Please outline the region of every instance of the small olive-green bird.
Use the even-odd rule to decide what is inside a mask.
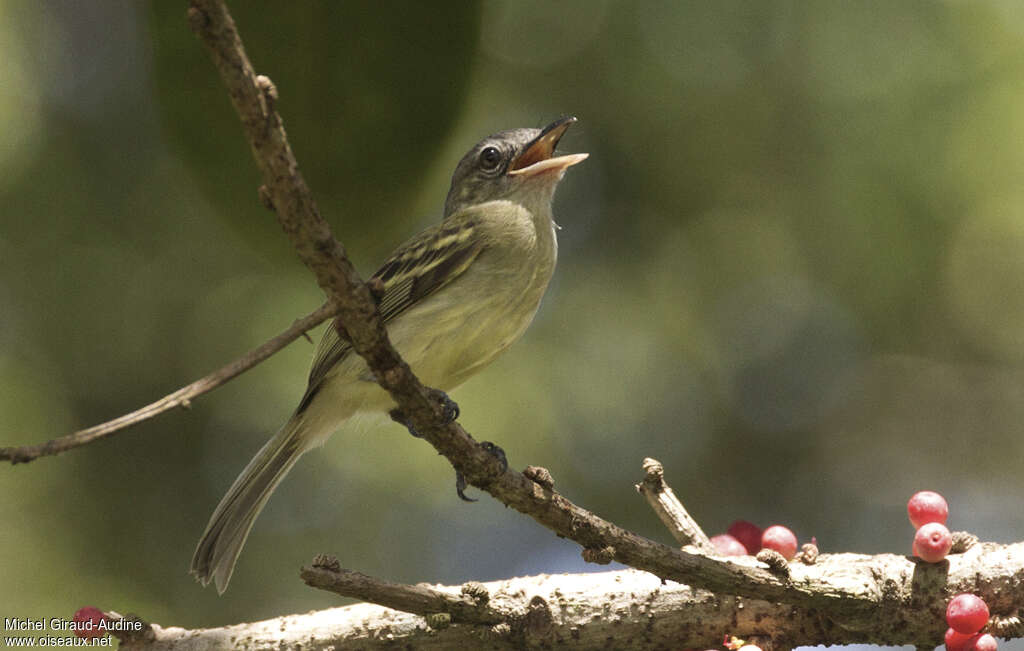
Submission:
[[[587,153],[554,156],[555,147],[575,118],[562,118],[542,130],[526,128],[500,132],[481,141],[461,159],[453,175],[442,221],[401,246],[373,276],[383,288],[378,307],[393,345],[425,385],[449,392],[491,362],[521,336],[534,317],[553,272],[557,258],[556,227],[552,215],[552,198],[565,170],[587,158]],[[303,453],[320,445],[353,415],[362,412],[386,412],[395,406],[389,395],[379,387],[365,363],[337,333],[335,327],[328,327],[316,351],[305,394],[291,418],[260,450],[240,474],[216,508],[195,550],[190,570],[204,586],[213,580],[221,594],[227,589],[237,558],[258,515],[279,483]]]

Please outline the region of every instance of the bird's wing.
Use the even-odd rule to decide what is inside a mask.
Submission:
[[[480,238],[474,236],[479,223],[471,210],[453,216],[425,231],[399,248],[372,277],[384,286],[377,306],[385,325],[410,307],[460,276],[471,264],[483,249]],[[331,369],[351,351],[350,343],[339,336],[337,326],[340,320],[327,328],[317,348],[309,377],[307,389],[297,411],[304,410]]]

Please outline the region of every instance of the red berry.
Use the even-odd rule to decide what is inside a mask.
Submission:
[[[949,627],[958,632],[970,635],[977,633],[987,624],[989,617],[989,610],[984,600],[973,594],[965,593],[957,595],[951,599],[947,607],[946,620]]]
[[[761,546],[764,549],[772,549],[780,553],[786,560],[790,560],[795,556],[798,546],[798,542],[794,533],[786,527],[781,525],[774,525],[767,528],[762,535]]]
[[[917,530],[912,547],[912,553],[925,561],[931,563],[936,563],[943,560],[949,552],[952,545],[952,536],[948,529],[940,523],[928,523],[923,525]]]
[[[747,555],[747,551],[744,545],[731,535],[727,534],[718,534],[710,539],[718,554],[722,556],[742,556]]]
[[[75,627],[74,631],[76,636],[86,639],[103,637],[109,632],[100,628],[100,623],[108,618],[101,610],[92,606],[86,606],[78,610],[73,616],[73,620]]]
[[[969,634],[960,633],[949,627],[945,634],[944,641],[947,651],[968,651],[969,646],[973,640],[973,635]]]
[[[727,530],[727,533],[739,541],[745,548],[747,554],[754,555],[761,549],[762,530],[751,522],[743,520],[737,520],[731,524]]]
[[[921,491],[914,494],[907,503],[908,516],[911,523],[915,528],[919,528],[925,524],[935,522],[945,525],[948,515],[948,506],[945,499],[938,493],[931,491]]]
[[[969,649],[975,651],[996,651],[998,646],[995,638],[990,634],[985,633],[973,636],[970,638]]]

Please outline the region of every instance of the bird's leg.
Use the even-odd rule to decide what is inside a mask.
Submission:
[[[443,421],[446,425],[456,420],[460,414],[460,410],[458,406],[445,392],[434,389],[429,389],[431,399],[437,403]],[[508,467],[507,457],[500,447],[490,442],[481,442],[482,449],[497,458],[501,466],[501,473],[505,472]],[[405,414],[397,407],[388,412],[391,419],[407,428],[411,435],[418,438],[422,438]],[[478,500],[466,496],[464,491],[468,485],[462,472],[456,471],[456,492],[460,499],[469,502],[474,502]]]
[[[506,455],[502,448],[491,442],[486,441],[480,443],[481,448],[495,457],[499,462],[501,466],[501,472],[498,474],[503,474],[508,468],[508,463]],[[456,489],[458,497],[463,500],[469,502],[474,502],[478,500],[467,497],[464,492],[467,485],[465,478],[461,472],[456,471]]]
[[[458,406],[445,392],[434,389],[428,389],[431,399],[437,403],[443,423],[446,425],[456,420],[460,414],[460,410]],[[423,438],[415,429],[404,413],[398,408],[394,408],[388,412],[391,419],[407,428],[411,435],[418,438]]]

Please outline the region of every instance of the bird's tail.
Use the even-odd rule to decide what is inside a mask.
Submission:
[[[205,586],[212,580],[221,594],[226,590],[236,562],[255,520],[264,507],[271,494],[302,454],[315,444],[316,437],[309,436],[301,416],[297,414],[290,419],[275,436],[264,445],[236,479],[213,513],[205,531],[198,543],[191,564],[191,572]]]

